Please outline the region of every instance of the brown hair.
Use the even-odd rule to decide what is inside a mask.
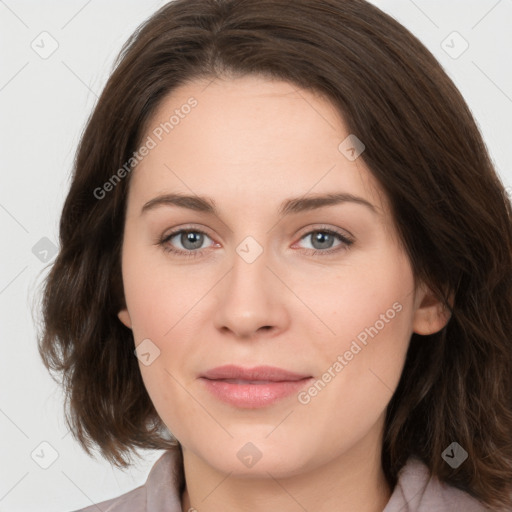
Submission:
[[[177,0],[164,6],[138,28],[123,47],[114,70],[86,126],[76,156],[72,181],[60,221],[60,252],[45,283],[43,299],[44,330],[39,338],[39,351],[48,370],[61,373],[66,393],[66,422],[86,451],[95,443],[107,459],[121,467],[128,465],[125,456],[136,447],[167,449],[177,444],[167,436],[144,385],[134,352],[133,333],[120,322],[116,312],[125,307],[120,262],[129,174],[119,182],[104,200],[93,193],[134,155],[152,113],[169,91],[196,78],[252,74],[284,80],[329,97],[349,128],[367,146],[361,157],[388,196],[397,228],[418,280],[423,279],[451,310],[451,318],[444,330],[429,336],[412,335],[401,379],[387,410],[382,456],[383,469],[392,488],[397,482],[397,473],[411,454],[419,457],[440,480],[465,491],[492,507],[512,505],[512,213],[510,202],[492,164],[481,135],[462,96],[432,54],[403,25],[364,0],[196,0]],[[441,454],[454,440],[468,452],[468,459],[455,470],[443,461]]]

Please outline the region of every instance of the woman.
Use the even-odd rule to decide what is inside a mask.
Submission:
[[[89,121],[78,150],[72,184],[60,220],[61,251],[46,282],[40,352],[47,367],[64,375],[69,427],[87,452],[94,443],[108,460],[126,467],[130,450],[141,448],[166,449],[141,488],[83,510],[135,511],[330,510],[386,511],[512,510],[512,359],[509,335],[512,329],[512,228],[510,204],[470,112],[459,92],[427,49],[401,25],[366,1],[178,0],[163,7],[129,39]]]

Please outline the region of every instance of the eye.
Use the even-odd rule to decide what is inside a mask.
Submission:
[[[190,256],[194,257],[201,254],[204,251],[200,248],[204,244],[205,237],[210,238],[205,232],[197,229],[180,229],[171,233],[161,240],[159,243],[163,248],[165,252],[171,252],[179,255]],[[177,249],[173,246],[178,242],[182,245],[183,249]],[[174,238],[176,241],[172,242]]]
[[[353,239],[347,235],[332,229],[320,228],[312,231],[310,231],[299,240],[305,240],[309,238],[311,241],[313,255],[320,254],[318,253],[325,255],[334,253],[344,249],[346,249],[354,243]],[[333,247],[335,240],[339,240],[339,244]]]
[[[203,245],[206,238],[212,239],[203,231],[198,229],[189,229],[183,228],[172,232],[157,242],[162,247],[165,252],[173,253],[180,256],[191,257],[200,256],[204,251]],[[310,237],[313,245],[312,249],[308,249],[312,255],[320,254],[325,255],[331,254],[346,249],[354,243],[353,239],[347,235],[332,229],[324,228],[320,228],[309,232],[299,239],[304,240]],[[181,244],[182,248],[176,248],[177,243]],[[339,243],[333,247],[333,244],[337,239]]]

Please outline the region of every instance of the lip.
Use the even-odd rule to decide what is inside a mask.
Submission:
[[[232,364],[211,369],[201,375],[199,379],[203,382],[207,390],[218,399],[240,408],[258,408],[268,406],[298,391],[312,379],[311,375],[300,374],[272,366],[261,366],[250,368],[243,368]]]
[[[208,370],[200,376],[211,380],[227,379],[238,379],[248,381],[271,381],[275,382],[284,381],[295,381],[310,377],[310,375],[296,373],[272,366],[259,366],[251,368],[245,368],[234,365],[225,365]]]

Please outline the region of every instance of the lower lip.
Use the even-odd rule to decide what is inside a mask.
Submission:
[[[248,384],[227,382],[222,380],[212,380],[204,378],[199,379],[205,383],[208,390],[217,398],[225,402],[240,408],[259,408],[271,405],[284,398],[297,392],[313,379],[312,377],[294,381],[290,381],[268,382],[260,384]]]

